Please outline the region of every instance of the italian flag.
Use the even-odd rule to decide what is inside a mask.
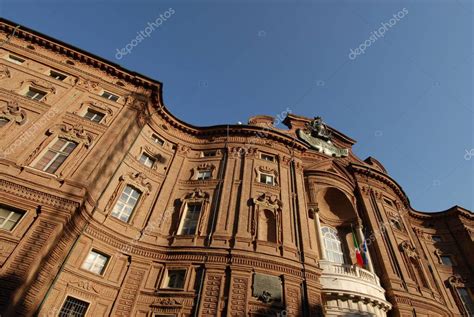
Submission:
[[[352,234],[355,251],[356,254],[357,264],[358,265],[361,267],[365,266],[364,265],[364,262],[361,254],[359,244],[358,244],[356,236],[353,229],[352,230]]]

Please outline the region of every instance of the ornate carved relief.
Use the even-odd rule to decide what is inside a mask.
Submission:
[[[4,118],[11,122],[15,122],[20,125],[23,125],[27,120],[27,112],[22,109],[21,109],[16,101],[11,101],[9,102],[8,102],[7,106],[0,110],[0,118]]]
[[[3,79],[7,78],[11,78],[11,75],[9,69],[6,65],[0,65],[0,80]]]
[[[77,125],[79,124],[73,126],[68,124],[59,124],[48,130],[47,135],[56,134],[60,137],[64,138],[77,143],[82,143],[87,149],[91,146],[93,142],[93,138],[91,134],[87,133],[84,129],[82,125]]]
[[[260,240],[277,243],[281,245],[282,241],[282,218],[281,214],[283,203],[277,197],[277,196],[270,193],[262,193],[261,195],[253,199],[253,213],[251,223],[251,233],[253,241]]]
[[[88,91],[93,93],[97,93],[100,92],[100,87],[98,82],[95,82],[84,78],[79,76],[80,77],[77,77],[75,81],[75,85]]]

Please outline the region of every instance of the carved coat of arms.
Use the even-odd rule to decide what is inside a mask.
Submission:
[[[331,141],[332,136],[331,132],[324,123],[320,116],[314,118],[311,122],[307,123],[305,129],[298,129],[297,132],[298,137],[309,145],[314,149],[327,155],[335,157],[345,157],[349,155],[349,150],[337,147]]]

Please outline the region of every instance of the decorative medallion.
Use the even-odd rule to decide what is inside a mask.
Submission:
[[[311,122],[307,123],[305,129],[298,129],[297,134],[301,140],[302,140],[312,147],[314,149],[322,153],[335,157],[345,157],[349,155],[349,150],[337,147],[331,141],[332,135],[323,121],[321,117],[315,117]]]

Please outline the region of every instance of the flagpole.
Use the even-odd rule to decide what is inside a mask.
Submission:
[[[363,228],[362,225],[358,224],[356,228],[359,238],[366,247],[366,252],[364,251],[367,257],[368,267],[368,268],[370,272],[375,274],[375,273],[372,261],[369,250],[368,250],[366,242],[364,236],[362,228]]]

